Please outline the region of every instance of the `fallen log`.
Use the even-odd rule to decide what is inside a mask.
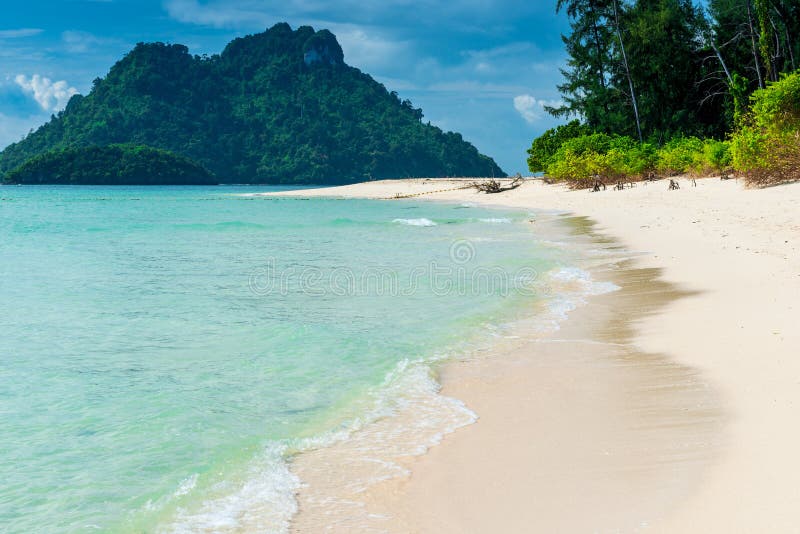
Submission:
[[[504,186],[499,180],[493,179],[484,182],[471,184],[477,191],[489,194],[496,194],[515,189],[521,186],[523,182],[523,178],[518,174],[511,182]]]

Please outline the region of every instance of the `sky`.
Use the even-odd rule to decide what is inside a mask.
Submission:
[[[264,30],[284,20],[294,28],[305,25],[332,30],[342,46],[347,64],[357,67],[423,109],[426,119],[443,129],[457,131],[511,174],[526,171],[525,152],[533,138],[563,121],[548,116],[542,106],[560,102],[557,88],[566,59],[560,35],[568,30],[565,16],[555,14],[555,0],[465,0],[461,1],[359,0],[280,0],[44,0],[34,1],[3,0],[3,15],[0,19],[0,149],[47,121],[52,114],[63,108],[74,93],[87,94],[95,78],[105,76],[111,66],[138,42],[158,41],[185,44],[193,54],[218,54],[231,39]]]

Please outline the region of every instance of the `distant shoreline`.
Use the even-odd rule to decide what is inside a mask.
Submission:
[[[800,184],[746,191],[736,181],[679,180],[683,188],[671,192],[662,181],[619,191],[571,191],[534,180],[511,192],[491,196],[460,188],[433,194],[442,184],[416,180],[374,182],[298,193],[281,192],[274,195],[389,198],[396,194],[422,194],[422,198],[574,213],[592,218],[601,234],[615,235],[626,249],[638,253],[632,264],[610,277],[622,280],[623,292],[592,298],[587,307],[578,310],[565,325],[565,333],[582,332],[602,343],[572,350],[589,358],[541,368],[550,348],[472,368],[467,364],[443,370],[444,394],[461,398],[478,413],[480,421],[445,438],[441,445],[407,464],[411,476],[392,480],[365,497],[368,505],[386,516],[389,532],[484,532],[490,523],[493,529],[591,528],[626,531],[642,525],[670,532],[756,531],[765,527],[781,533],[795,528],[800,489],[792,476],[800,469],[800,434],[792,423],[800,393],[795,378],[800,375],[800,335],[796,328],[796,305],[800,297]],[[640,391],[669,393],[673,408],[658,396],[652,410],[624,412],[641,400],[630,399],[605,412],[613,398],[594,390],[599,375],[621,377],[626,372],[637,374]],[[662,446],[675,448],[654,460],[614,446],[626,432],[625,419],[609,417],[626,413],[652,428]],[[616,375],[596,363],[621,327],[630,329],[623,344],[634,352],[618,361],[627,362]],[[664,485],[654,474],[659,465],[671,465],[676,478]],[[635,504],[628,514],[617,513],[619,503]],[[681,297],[654,304],[665,292]],[[656,383],[665,380],[675,385],[660,390]],[[687,401],[691,417],[676,407]],[[538,432],[546,428],[562,429],[563,433]],[[611,444],[595,458],[601,443]],[[675,425],[661,425],[672,417]],[[630,323],[618,314],[630,314]]]

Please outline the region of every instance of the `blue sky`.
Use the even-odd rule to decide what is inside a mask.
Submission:
[[[279,21],[333,30],[344,48],[346,62],[365,71],[424,110],[426,118],[443,129],[457,131],[500,164],[509,173],[525,170],[525,151],[533,137],[558,123],[544,112],[541,105],[560,99],[556,88],[565,59],[560,36],[568,28],[565,17],[554,13],[555,0],[472,0],[448,2],[397,0],[340,0],[332,3],[319,0],[97,0],[22,1],[4,0],[0,28],[0,148],[15,141],[65,105],[72,93],[87,93],[94,78],[105,75],[112,64],[139,41],[160,41],[186,44],[194,54],[217,54],[231,38],[265,30]]]

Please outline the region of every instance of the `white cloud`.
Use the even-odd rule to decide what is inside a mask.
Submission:
[[[39,104],[44,111],[57,111],[64,108],[72,96],[79,92],[73,87],[70,87],[65,80],[53,82],[48,78],[35,74],[29,78],[19,73],[13,80],[21,87],[25,93],[30,94]]]
[[[207,4],[201,4],[196,0],[167,0],[164,6],[169,16],[179,22],[197,24],[223,28],[243,26],[247,27],[262,26],[269,24],[274,18],[263,10],[266,5],[254,5],[250,2],[242,2]]]
[[[103,43],[104,41],[90,33],[79,31],[64,31],[61,36],[67,50],[68,51],[74,53],[83,53],[88,51],[94,47]]]
[[[558,100],[539,100],[529,94],[523,94],[514,97],[513,100],[514,107],[524,120],[532,124],[539,120],[545,112],[544,107],[558,107],[564,103]]]
[[[33,36],[41,33],[44,31],[42,29],[34,28],[20,28],[22,29],[0,30],[0,39],[20,38]]]
[[[343,50],[345,59],[348,64],[367,70],[380,68],[395,64],[405,59],[404,55],[407,49],[406,43],[387,39],[371,31],[358,27],[352,27],[346,28],[335,24],[330,26]]]

